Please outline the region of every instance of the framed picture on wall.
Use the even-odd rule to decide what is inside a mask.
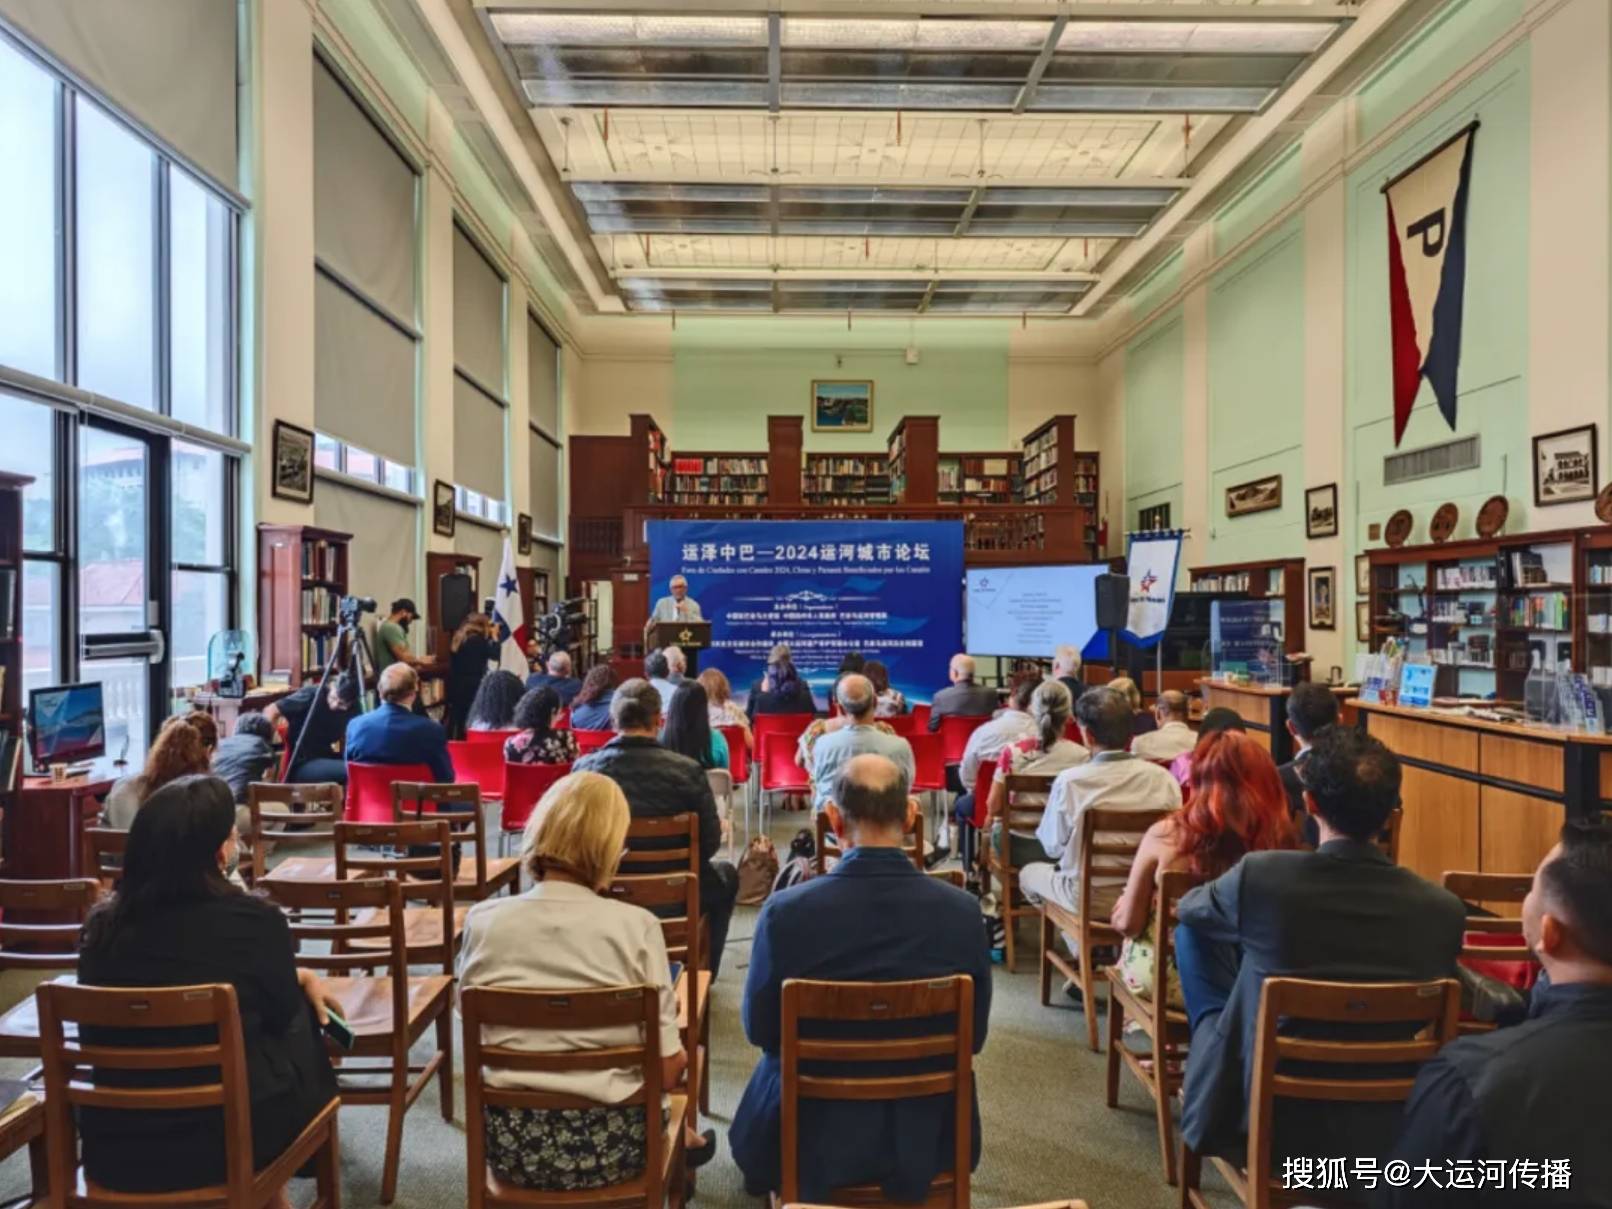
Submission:
[[[814,431],[845,432],[871,432],[873,427],[874,382],[870,381],[814,380],[811,385],[812,393],[812,427]]]
[[[517,553],[523,555],[530,554],[532,547],[532,517],[528,514],[520,513],[517,519]]]
[[[314,433],[280,419],[275,421],[272,442],[273,471],[271,492],[274,497],[309,503],[313,500],[313,467]]]
[[[1355,592],[1358,597],[1369,597],[1371,589],[1371,573],[1369,556],[1365,554],[1356,555],[1354,562],[1355,570]]]
[[[1225,512],[1228,519],[1280,508],[1282,503],[1282,479],[1280,475],[1273,475],[1228,488],[1225,495]]]
[[[1313,567],[1308,570],[1308,625],[1310,629],[1323,630],[1332,630],[1336,628],[1335,614],[1336,596],[1335,569],[1330,567]]]
[[[1595,500],[1598,476],[1596,426],[1591,424],[1533,437],[1534,501],[1536,507]]]
[[[452,484],[439,479],[433,483],[433,532],[446,537],[454,537],[456,530],[456,510],[455,489]]]
[[[1336,483],[1308,489],[1305,493],[1306,517],[1306,535],[1308,539],[1314,539],[1335,536],[1339,533],[1337,509],[1339,503]]]
[[[1370,639],[1371,613],[1369,601],[1361,601],[1356,603],[1355,607],[1357,638],[1360,642],[1369,643]]]

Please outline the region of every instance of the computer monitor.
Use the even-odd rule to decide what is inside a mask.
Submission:
[[[72,763],[101,756],[106,748],[103,685],[97,682],[33,689],[30,694],[28,712],[30,747],[35,769],[43,770],[56,763]]]

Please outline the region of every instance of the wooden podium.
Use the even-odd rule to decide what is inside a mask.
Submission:
[[[692,677],[698,672],[698,652],[710,646],[711,624],[707,621],[675,621],[671,622],[650,622],[647,631],[647,649],[659,649],[673,645],[678,646],[687,656],[687,676]]]

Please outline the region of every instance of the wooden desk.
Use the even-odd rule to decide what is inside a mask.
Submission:
[[[1556,841],[1564,820],[1596,817],[1612,784],[1612,736],[1571,735],[1546,729],[1442,714],[1428,710],[1351,701],[1362,726],[1396,753],[1403,767],[1403,821],[1400,838],[1400,863],[1436,882],[1449,870],[1530,874]]]
[[[26,880],[66,879],[84,876],[82,860],[83,834],[86,821],[99,813],[102,799],[115,783],[111,765],[98,766],[89,774],[54,783],[49,777],[24,777],[5,815],[5,877]]]

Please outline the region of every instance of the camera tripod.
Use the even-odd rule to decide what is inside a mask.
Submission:
[[[328,682],[341,655],[344,637],[349,640],[351,672],[357,684],[356,706],[359,713],[366,712],[366,695],[371,659],[363,633],[358,624],[360,610],[347,608],[344,601],[339,614],[339,622],[334,641],[321,673],[316,691],[286,765],[287,775],[296,768],[302,747],[316,711],[322,708],[328,709]]]

